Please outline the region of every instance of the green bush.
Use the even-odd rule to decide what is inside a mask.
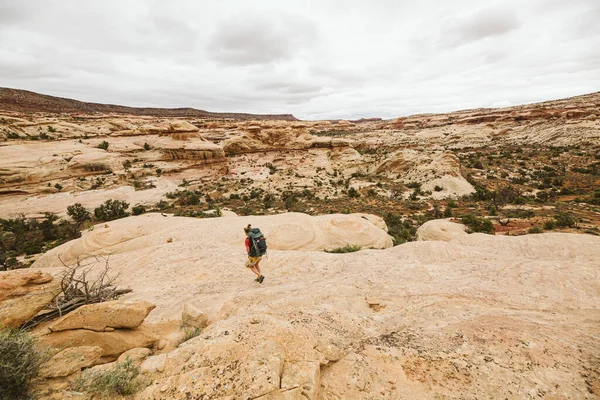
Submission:
[[[359,198],[360,196],[360,192],[354,188],[350,188],[348,192],[348,196],[352,198]]]
[[[573,214],[565,212],[559,212],[559,214],[555,217],[556,225],[559,227],[572,227],[570,228],[576,227],[577,223],[576,219]]]
[[[76,222],[81,223],[92,219],[89,211],[84,207],[83,207],[81,203],[76,203],[72,205],[67,207],[67,215],[72,218]]]
[[[143,214],[147,211],[145,206],[141,205],[137,205],[133,207],[132,208],[132,214],[135,216]]]
[[[38,347],[35,338],[26,332],[7,328],[0,330],[0,400],[12,400],[29,398],[29,385],[31,380],[37,375],[40,365],[45,361],[45,357]]]
[[[105,203],[98,207],[94,211],[95,219],[105,221],[109,221],[129,216],[129,213],[126,211],[130,204],[124,201],[109,199]]]
[[[102,149],[106,151],[108,149],[109,145],[110,144],[106,141],[103,141],[96,147]]]
[[[548,220],[544,223],[543,228],[545,230],[552,230],[556,229],[556,222],[553,218],[552,220]]]
[[[82,376],[73,383],[73,389],[79,391],[83,391],[106,398],[113,398],[116,396],[122,396],[131,395],[135,393],[143,387],[145,382],[139,378],[140,368],[133,363],[131,359],[127,358],[125,362],[118,363],[115,367],[104,371],[83,373]]]
[[[480,232],[484,233],[493,234],[494,230],[493,223],[489,219],[476,217],[475,215],[469,214],[461,218],[463,224],[466,225],[471,233],[476,232]]]
[[[529,234],[539,234],[544,232],[544,229],[540,226],[536,226],[538,225],[531,227],[528,231]]]
[[[342,247],[331,249],[333,250],[325,250],[325,252],[330,253],[339,253],[337,254],[344,253],[348,253],[355,252],[361,250],[361,246],[359,245],[352,245],[347,244],[347,245]]]
[[[143,148],[145,149],[143,150],[149,151],[151,148],[151,146],[147,143],[145,141]]]
[[[388,228],[388,234],[393,237],[393,241],[394,245],[398,245],[407,242],[416,240],[416,228],[411,221],[407,220],[403,221],[398,214],[390,213],[385,213],[384,220]]]

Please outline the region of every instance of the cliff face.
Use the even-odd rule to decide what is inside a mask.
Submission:
[[[190,108],[175,108],[171,109],[159,108],[143,108],[106,104],[90,103],[64,98],[46,95],[28,91],[8,88],[0,88],[0,110],[16,112],[74,113],[93,113],[138,115],[164,117],[180,117],[230,119],[241,120],[275,120],[298,121],[292,114],[271,115],[259,115],[244,113],[218,113]]]

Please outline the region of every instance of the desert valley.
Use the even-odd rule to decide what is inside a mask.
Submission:
[[[300,121],[293,116],[216,113],[193,109],[134,108],[82,102],[0,87],[0,325],[23,330],[45,353],[31,379],[31,393],[42,399],[134,398],[139,399],[329,399],[600,399],[600,93],[507,108],[479,109],[382,119]],[[261,265],[266,280],[259,285],[245,266],[244,226],[261,227],[270,248]],[[9,399],[15,393],[0,388],[0,398]]]

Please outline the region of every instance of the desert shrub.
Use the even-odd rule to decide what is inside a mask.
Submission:
[[[272,208],[274,204],[276,199],[274,195],[270,193],[267,193],[263,198],[263,204],[265,209],[267,209]]]
[[[543,229],[546,230],[551,230],[556,229],[556,222],[553,218],[552,220],[548,220],[544,222]]]
[[[559,214],[555,217],[556,225],[559,227],[572,227],[570,228],[576,227],[577,222],[576,219],[573,214],[565,212],[559,212]]]
[[[57,183],[53,186],[59,191],[61,191],[63,188],[63,186],[58,183]]]
[[[146,141],[143,146],[144,150],[148,151],[152,148],[151,147]]]
[[[110,144],[106,141],[102,141],[99,145],[98,143],[97,149],[98,148],[102,149],[106,151],[108,149],[109,145]]]
[[[37,375],[40,365],[45,361],[45,357],[38,347],[35,338],[26,332],[13,329],[5,328],[0,331],[0,400],[12,400],[29,398],[29,385],[31,380]]]
[[[272,175],[276,173],[277,172],[277,168],[270,163],[266,163],[265,166],[266,167],[269,169],[269,173]]]
[[[132,214],[137,216],[138,215],[144,214],[147,211],[145,206],[141,205],[137,205],[133,207],[132,208]]]
[[[360,196],[360,192],[354,188],[350,188],[348,192],[348,196],[352,198],[359,198]]]
[[[202,331],[200,328],[196,327],[188,327],[184,328],[184,333],[183,342],[185,342],[191,339],[200,335]]]
[[[76,222],[81,223],[92,219],[89,211],[79,203],[76,203],[67,207],[67,215],[72,218]]]
[[[410,241],[414,241],[416,238],[416,228],[409,220],[403,221],[398,214],[390,213],[385,213],[384,220],[388,228],[388,234],[393,237],[393,241],[394,245],[398,245]]]
[[[370,189],[367,191],[367,195],[371,197],[375,197],[377,194],[376,190],[372,189]]]
[[[537,225],[532,227],[528,230],[529,235],[530,234],[539,234],[544,232],[544,229],[540,226]]]
[[[329,250],[325,250],[325,252],[330,253],[339,253],[337,254],[344,253],[348,253],[355,252],[361,250],[361,246],[359,245],[351,245],[347,244],[346,246],[336,248]]]
[[[126,211],[130,204],[124,201],[109,199],[104,203],[100,206],[94,209],[94,214],[96,219],[104,221],[109,221],[126,217],[130,214]]]
[[[437,184],[434,188],[434,191],[438,192],[443,191],[443,187],[442,187],[438,185]]]
[[[125,362],[118,363],[115,367],[104,371],[83,373],[82,376],[73,383],[73,389],[79,391],[83,391],[106,398],[113,398],[116,396],[124,396],[134,394],[144,386],[144,381],[139,378],[140,368],[133,363],[131,359],[127,358]]]
[[[236,193],[232,193],[234,194],[231,194],[229,198],[231,199],[229,200],[237,200],[241,199],[240,195]]]
[[[448,204],[445,209],[443,213],[443,217],[448,218],[452,217],[453,215],[453,208]]]
[[[56,133],[57,131],[54,127],[50,126],[47,127],[48,132],[52,133]]]
[[[468,229],[471,233],[475,232],[479,232],[491,234],[495,231],[494,230],[493,224],[489,219],[477,217],[471,213],[461,218],[462,223],[468,227]]]

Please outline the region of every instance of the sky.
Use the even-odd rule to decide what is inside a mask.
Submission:
[[[291,113],[301,119],[352,119],[364,117],[392,118],[411,114],[444,112],[468,108],[507,106],[549,100],[600,91],[600,0],[299,0],[293,1],[271,0],[0,0],[0,86],[22,89],[85,101],[147,107],[192,107],[211,111],[265,113]]]

